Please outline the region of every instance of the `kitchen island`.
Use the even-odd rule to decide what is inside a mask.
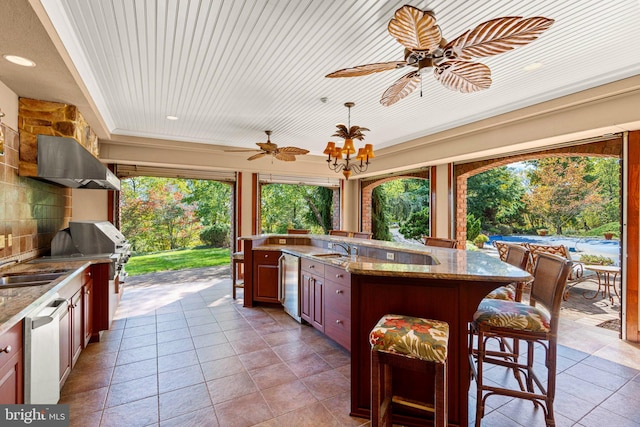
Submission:
[[[342,268],[350,280],[349,320],[341,323],[348,325],[349,333],[348,347],[340,343],[351,351],[351,415],[368,418],[370,409],[370,349],[368,333],[382,315],[389,313],[445,320],[450,326],[448,370],[449,418],[450,425],[466,426],[468,422],[468,391],[470,379],[467,326],[481,299],[494,289],[507,283],[527,281],[532,278],[528,273],[483,253],[396,243],[319,235],[259,235],[243,237],[245,264],[245,306],[266,303],[277,303],[279,292],[277,285],[278,271],[277,260],[281,253],[288,253],[313,262],[323,268]],[[403,391],[404,397],[425,401],[432,401],[433,381],[427,376],[394,370],[394,387]],[[394,422],[409,425],[424,424],[425,420],[418,413],[398,412]],[[326,304],[329,292],[320,291]],[[347,250],[351,253],[347,256],[337,256]]]

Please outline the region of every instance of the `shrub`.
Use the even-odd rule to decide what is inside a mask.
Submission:
[[[428,208],[423,208],[421,211],[413,212],[405,222],[400,226],[399,231],[405,238],[420,240],[423,235],[429,235],[429,212]]]
[[[467,239],[472,241],[480,234],[481,228],[481,221],[479,217],[477,220],[473,214],[467,214]]]
[[[504,224],[497,224],[496,227],[496,234],[503,235],[509,235],[513,234],[513,229],[510,225]]]
[[[614,261],[610,258],[603,256],[596,255],[582,254],[580,257],[580,262],[587,264],[598,265],[613,265]]]
[[[489,237],[484,234],[478,234],[474,240],[473,238],[473,241],[475,245],[480,247],[485,243],[489,241]]]
[[[224,248],[229,247],[230,239],[230,226],[227,224],[218,223],[205,227],[200,233],[200,238],[202,242],[208,246],[213,247]]]

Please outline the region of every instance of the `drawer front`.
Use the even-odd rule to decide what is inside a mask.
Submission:
[[[343,269],[337,267],[331,266],[325,266],[325,279],[342,285],[350,288],[351,284],[351,280],[350,273]]]
[[[12,359],[14,355],[22,349],[23,343],[22,336],[23,332],[22,321],[19,322],[6,332],[0,336],[0,367],[4,366],[8,362]]]
[[[274,265],[278,264],[278,260],[281,254],[280,251],[254,251],[253,257],[254,259],[254,263],[263,264],[274,264]]]
[[[302,257],[301,262],[301,269],[309,272],[321,277],[324,277],[325,265],[321,263],[314,260],[310,260]]]
[[[350,351],[351,349],[351,337],[350,339],[351,330],[350,319],[327,308],[325,308],[325,334],[346,349]]]
[[[331,310],[338,314],[343,316],[348,319],[350,319],[351,307],[351,299],[350,288],[332,281],[326,280],[325,283],[326,288],[325,295],[325,310]]]

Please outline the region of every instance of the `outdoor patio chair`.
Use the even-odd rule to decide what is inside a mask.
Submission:
[[[585,280],[584,273],[584,266],[582,262],[572,260],[569,250],[565,245],[546,245],[526,243],[526,247],[530,250],[530,262],[526,270],[533,274],[533,267],[535,264],[539,255],[543,253],[547,253],[560,256],[573,262],[571,270],[567,279],[567,283],[563,297],[565,301],[568,299],[570,289],[577,284]]]

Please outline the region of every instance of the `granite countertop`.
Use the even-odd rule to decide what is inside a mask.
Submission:
[[[110,262],[109,258],[97,257],[80,259],[76,258],[62,258],[44,257],[6,267],[0,270],[0,276],[9,274],[46,273],[66,271],[67,273],[47,284],[19,287],[0,286],[0,334],[4,333],[20,321],[33,310],[52,299],[59,290],[91,264],[98,263]]]
[[[339,258],[326,258],[315,256],[319,254],[340,252],[341,250],[326,249],[308,245],[266,244],[259,244],[252,250],[278,250],[296,255],[339,266],[353,274],[395,277],[459,280],[471,281],[476,280],[490,280],[501,283],[524,282],[531,280],[532,276],[527,272],[481,252],[388,242],[374,240],[356,239],[323,235],[258,235],[240,238],[246,240],[257,240],[270,237],[305,238],[349,243],[357,245],[410,253],[427,254],[437,262],[433,265],[421,264],[410,264],[388,261],[375,258],[356,256],[347,256]]]

